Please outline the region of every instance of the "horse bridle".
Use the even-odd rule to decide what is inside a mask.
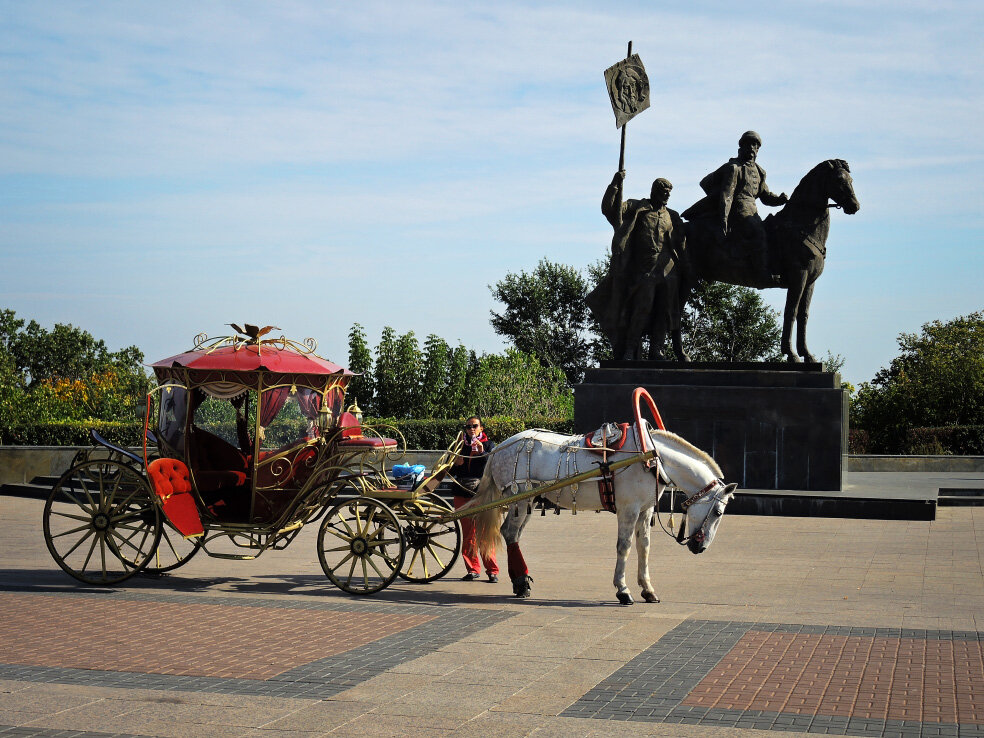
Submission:
[[[658,497],[655,506],[655,514],[663,531],[672,538],[680,545],[687,545],[692,539],[698,542],[702,541],[704,537],[704,528],[713,509],[713,505],[708,506],[708,510],[700,524],[690,536],[686,536],[687,515],[686,514],[689,507],[714,492],[713,499],[720,501],[715,490],[727,488],[722,479],[714,479],[706,486],[681,502],[681,520],[677,533],[672,532],[672,522],[668,528],[663,522],[660,514]],[[675,492],[671,492],[670,503],[670,515],[672,520]],[[677,489],[676,485],[662,473],[673,490]],[[650,470],[657,474],[656,467]]]

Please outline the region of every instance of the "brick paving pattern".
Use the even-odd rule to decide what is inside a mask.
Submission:
[[[934,631],[702,621],[686,621],[581,698],[564,712],[563,716],[740,727],[895,738],[933,736],[984,737],[984,634],[972,631]]]
[[[430,621],[435,616],[340,612],[329,610],[292,611],[287,609],[238,607],[234,605],[146,602],[69,598],[44,594],[6,594],[0,598],[0,663],[114,671],[256,679],[265,679],[320,658],[335,655]],[[46,613],[42,618],[24,619],[24,613]]]
[[[417,606],[197,596],[193,595],[112,592],[98,595],[62,594],[30,594],[0,590],[0,679],[115,687],[320,698],[339,693],[399,664],[422,656],[476,631],[513,616],[496,610],[454,609]],[[30,620],[23,618],[25,611],[42,615]]]

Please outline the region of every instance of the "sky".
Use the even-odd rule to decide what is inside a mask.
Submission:
[[[773,192],[789,192],[816,163],[834,157],[848,160],[862,209],[852,216],[833,210],[825,272],[817,283],[808,327],[812,353],[842,355],[844,379],[867,382],[898,353],[897,335],[984,308],[980,284],[984,269],[984,6],[980,2],[845,0],[822,2],[373,2],[0,2],[0,306],[43,325],[72,322],[117,348],[136,344],[151,362],[190,348],[195,334],[226,335],[229,323],[275,324],[290,338],[314,337],[324,357],[345,365],[349,329],[359,322],[374,345],[385,325],[493,353],[505,347],[488,322],[497,307],[488,286],[545,258],[583,268],[610,249],[611,229],[599,210],[600,199],[618,164],[619,140],[602,73],[634,46],[651,78],[652,106],[627,124],[626,195],[646,197],[653,178],[666,176],[674,185],[670,206],[681,211],[700,198],[699,179],[736,154],[738,135],[752,128],[764,138],[759,157]],[[785,293],[768,289],[762,296],[781,310]]]

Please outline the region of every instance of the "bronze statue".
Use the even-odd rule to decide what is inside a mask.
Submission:
[[[780,279],[774,264],[770,264],[764,227],[757,210],[756,198],[770,206],[781,206],[789,200],[785,194],[776,195],[769,190],[765,181],[765,172],[755,159],[763,141],[755,131],[747,131],[739,139],[738,155],[701,180],[700,185],[707,196],[683,212],[683,217],[689,220],[707,220],[710,228],[722,241],[726,241],[733,250],[744,253],[750,268],[759,274],[767,273],[772,286],[777,286]]]
[[[615,230],[609,272],[597,287],[587,296],[586,301],[610,342],[616,359],[641,359],[643,337],[649,335],[649,359],[661,359],[667,329],[671,332],[674,352],[681,361],[688,360],[682,345],[680,328],[682,304],[680,298],[681,272],[686,268],[684,225],[678,213],[666,207],[673,185],[662,177],[653,182],[649,199],[623,201],[624,170],[619,170],[606,190],[601,205],[602,212]]]
[[[801,356],[811,363],[817,361],[806,345],[806,324],[815,281],[823,271],[830,223],[829,207],[842,208],[846,214],[855,214],[860,208],[847,162],[836,158],[819,163],[799,183],[783,209],[751,227],[761,229],[765,256],[758,262],[749,262],[747,252],[730,240],[721,240],[720,225],[700,217],[687,223],[687,257],[691,270],[686,273],[686,281],[681,292],[681,300],[687,300],[692,283],[690,277],[758,288],[782,287],[787,289],[782,332],[781,349],[789,361],[799,361]],[[693,217],[699,205],[703,209],[709,196],[685,211],[684,217]],[[792,325],[797,322],[797,352],[792,349]],[[742,215],[743,223],[749,222],[747,215]],[[746,201],[741,212],[748,212]],[[764,174],[759,192],[764,188]],[[777,270],[779,275],[778,283],[774,276]]]

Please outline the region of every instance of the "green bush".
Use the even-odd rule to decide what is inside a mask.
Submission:
[[[22,424],[0,427],[0,444],[7,445],[48,446],[91,446],[89,430],[94,429],[110,442],[125,447],[136,447],[142,445],[143,421],[124,422],[116,421],[93,421],[58,421],[28,424]]]

